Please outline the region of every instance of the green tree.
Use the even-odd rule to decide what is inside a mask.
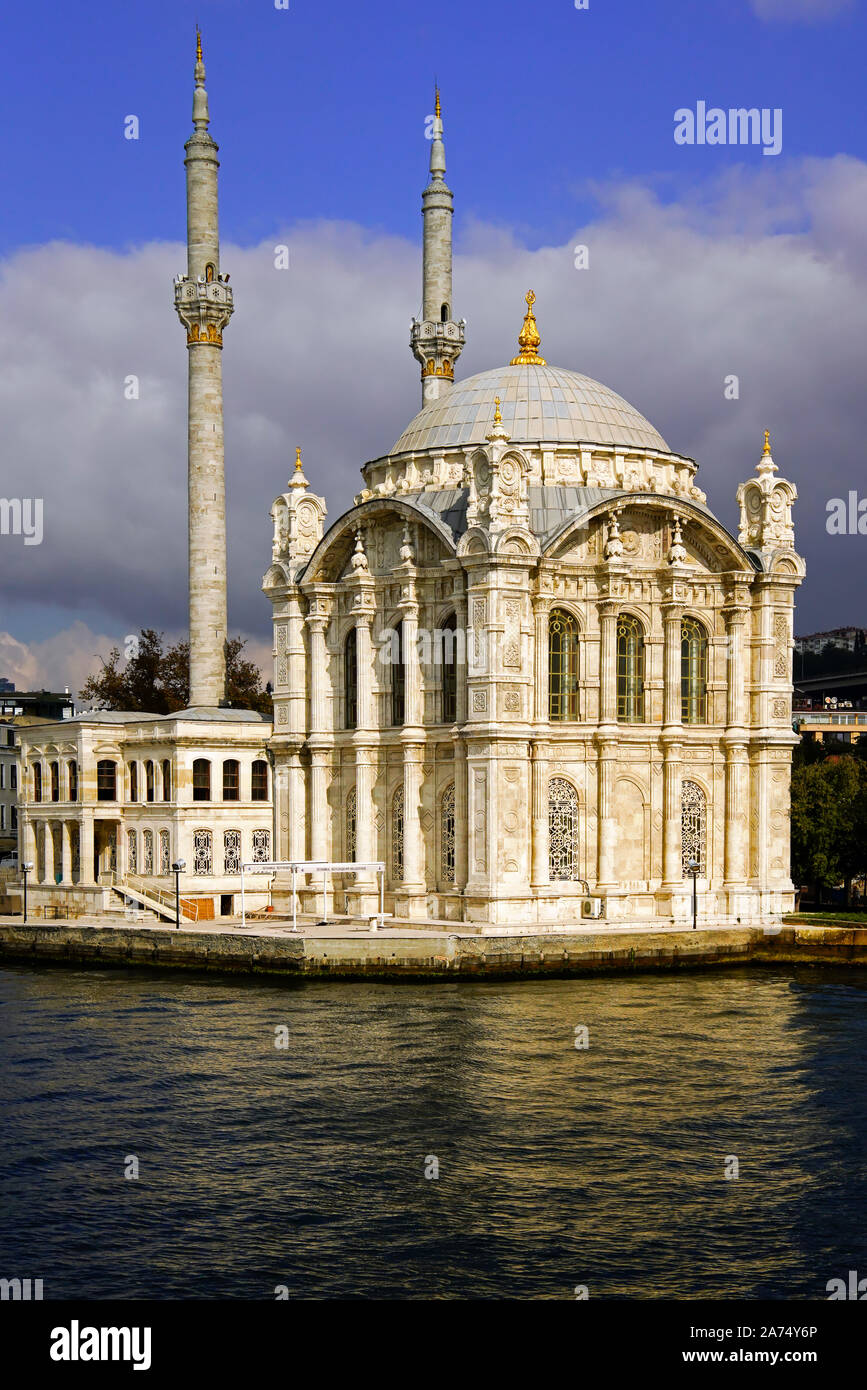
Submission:
[[[811,883],[817,903],[823,890],[845,883],[847,904],[850,900],[852,880],[867,872],[867,767],[863,760],[846,754],[794,768],[792,776],[791,823],[792,870],[795,883]]]
[[[189,702],[189,642],[182,641],[164,650],[163,634],[151,629],[142,629],[126,660],[117,646],[112,649],[100,672],[90,676],[81,688],[80,699],[97,709],[167,714],[186,708]],[[226,642],[227,692],[227,707],[255,710],[270,718],[272,714],[271,694],[262,684],[262,675],[255,663],[243,658],[244,639],[236,637]]]

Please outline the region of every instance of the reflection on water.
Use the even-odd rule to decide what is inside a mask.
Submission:
[[[807,969],[451,985],[313,983],[303,986],[139,972],[20,969],[0,970],[4,1127],[0,1168],[0,1276],[42,1277],[47,1297],[272,1298],[275,1285],[288,1285],[291,1297],[570,1298],[575,1284],[588,1284],[591,1297],[824,1297],[827,1280],[867,1266],[862,1217],[865,1204],[867,972]],[[127,1155],[140,1159],[138,1182],[122,1177]],[[575,1025],[588,1026],[590,1047],[575,1049]],[[739,1159],[739,1180],[723,1178],[728,1154]],[[425,1179],[425,1159],[438,1158],[439,1179]],[[288,1048],[274,1048],[278,1026],[289,1028]]]

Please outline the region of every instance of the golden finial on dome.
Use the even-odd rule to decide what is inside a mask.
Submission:
[[[546,360],[538,354],[537,350],[541,344],[541,340],[532,307],[536,298],[534,291],[530,290],[526,296],[527,310],[518,340],[521,351],[518,356],[512,359],[510,365],[546,365]]]
[[[197,25],[196,35],[197,33],[196,61],[200,63],[203,61],[202,49],[201,32]]]
[[[296,446],[296,457],[295,468],[296,472],[301,471],[302,469],[301,450],[301,446]]]
[[[771,453],[769,429],[764,431],[764,440],[763,457],[769,456]]]
[[[439,119],[441,116],[441,109],[440,94],[438,86],[435,86],[435,116]]]
[[[501,403],[501,399],[498,395],[495,399],[495,407],[494,424],[502,424],[502,418],[500,409]]]

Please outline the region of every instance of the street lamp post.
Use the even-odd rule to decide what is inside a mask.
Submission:
[[[688,861],[688,870],[692,877],[693,918],[693,930],[697,930],[697,877],[700,865],[696,859],[693,858]]]
[[[27,924],[28,916],[27,892],[28,878],[28,872],[32,871],[35,867],[32,862],[25,862],[22,864],[23,880],[23,924]]]
[[[180,903],[179,886],[180,874],[184,871],[186,866],[184,860],[180,859],[172,863],[171,867],[175,876],[176,886],[176,929],[180,930]]]

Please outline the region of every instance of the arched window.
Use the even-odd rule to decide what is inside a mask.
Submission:
[[[405,670],[404,629],[403,622],[400,622],[395,631],[395,638],[392,644],[392,725],[403,725],[405,718]]]
[[[455,787],[453,782],[444,791],[441,801],[440,831],[441,837],[441,878],[446,883],[455,883]]]
[[[238,760],[228,759],[223,761],[223,801],[238,801],[240,797],[240,769]]]
[[[345,699],[344,728],[353,729],[357,727],[357,703],[358,681],[357,652],[357,630],[354,625],[347,635],[344,645],[344,695]]]
[[[404,798],[403,787],[399,787],[394,794],[392,802],[392,835],[391,839],[392,859],[392,881],[403,881],[403,862]]]
[[[70,801],[78,801],[78,769],[77,760],[73,759],[68,762],[67,770],[68,782],[68,795]]]
[[[38,803],[42,801],[42,767],[40,763],[34,763],[33,769],[34,801]]]
[[[224,835],[224,872],[228,875],[241,874],[241,830],[225,830]]]
[[[199,875],[210,875],[212,871],[212,831],[203,829],[194,831],[193,836],[194,862],[194,874]]]
[[[549,619],[549,718],[553,721],[577,720],[579,716],[578,701],[578,629],[576,620],[566,611],[554,608]]]
[[[211,263],[207,263],[205,270],[205,278],[207,283],[213,282],[215,277],[215,266]]]
[[[153,760],[148,760],[145,764],[146,802],[153,802],[155,798],[155,770]]]
[[[128,765],[129,775],[129,796],[130,802],[136,802],[138,799],[138,763],[134,761]]]
[[[346,805],[346,859],[348,863],[356,860],[357,791],[353,787],[348,794]]]
[[[265,829],[261,829],[253,832],[252,842],[253,846],[252,862],[269,862],[271,857],[271,834],[269,830]]]
[[[643,722],[645,717],[644,681],[645,677],[645,649],[643,628],[638,619],[630,615],[620,614],[617,621],[617,719],[622,722]]]
[[[208,759],[195,759],[193,765],[193,801],[211,801],[211,765]]]
[[[60,798],[60,773],[59,762],[53,760],[50,765],[51,793],[51,798],[52,802],[59,802]]]
[[[168,876],[170,873],[171,860],[169,831],[166,829],[161,829],[159,833],[160,855],[160,867],[159,871],[161,876]]]
[[[268,774],[268,763],[264,760],[255,760],[252,765],[251,800],[256,801],[267,801],[269,793]]]
[[[136,829],[129,829],[127,833],[127,865],[129,874],[137,874],[138,870],[138,861],[137,846],[138,838]]]
[[[549,839],[549,876],[552,881],[574,880],[579,877],[578,828],[578,798],[576,790],[567,779],[555,777],[550,780],[548,792]]]
[[[111,760],[100,760],[97,764],[97,801],[116,801],[116,763]]]
[[[448,322],[450,315],[450,308],[447,302],[441,305],[441,322]]]
[[[684,724],[703,724],[707,722],[708,637],[705,628],[695,618],[685,617],[681,625],[681,717]]]
[[[698,866],[698,877],[706,877],[706,837],[707,809],[705,793],[698,784],[690,780],[684,780],[682,784],[682,869],[684,878],[690,875],[689,864],[694,859]]]
[[[456,718],[457,700],[457,615],[453,613],[443,622],[439,636],[441,647],[442,675],[442,723],[454,723]]]
[[[152,829],[146,829],[143,833],[143,874],[146,876],[152,876],[154,871],[154,838]]]
[[[172,800],[172,778],[171,761],[167,759],[162,761],[162,793],[164,803]]]

